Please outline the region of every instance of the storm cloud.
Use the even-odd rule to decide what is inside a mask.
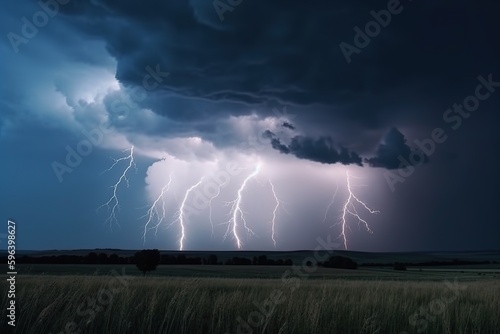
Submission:
[[[377,149],[376,156],[364,160],[372,167],[379,167],[389,169],[405,168],[410,165],[419,165],[428,162],[429,158],[422,152],[416,149],[412,149],[407,143],[405,137],[397,128],[393,127],[385,136],[382,142]]]
[[[358,2],[355,9],[349,2],[317,2],[313,5],[299,1],[278,0],[273,2],[245,1],[226,14],[222,22],[211,1],[193,0],[177,3],[97,0],[93,2],[74,0],[62,9],[71,25],[89,37],[103,40],[109,53],[117,62],[116,78],[126,86],[142,85],[146,67],[159,65],[162,70],[172,73],[159,88],[138,104],[165,118],[164,135],[193,133],[225,145],[210,133],[215,130],[211,124],[233,115],[246,115],[250,109],[264,117],[272,114],[272,108],[286,105],[301,117],[301,122],[321,129],[321,135],[332,135],[325,126],[334,122],[345,131],[336,141],[366,142],[365,131],[376,129],[383,132],[399,113],[402,105],[412,102],[413,108],[406,108],[406,115],[418,115],[417,119],[424,124],[434,114],[428,103],[431,93],[435,101],[446,100],[445,91],[436,98],[431,90],[447,87],[452,79],[455,85],[467,82],[481,70],[478,65],[468,62],[468,56],[449,45],[467,45],[477,53],[484,55],[484,63],[496,64],[488,50],[490,43],[484,37],[480,23],[491,26],[494,12],[477,3],[449,1],[437,3],[418,2],[405,4],[405,11],[393,20],[391,27],[382,33],[363,51],[352,65],[347,64],[338,46],[341,41],[351,42],[354,35],[353,27],[360,26],[372,19],[368,12],[384,7],[387,3]],[[431,43],[432,52],[419,53],[419,57],[413,58],[415,50],[427,50]],[[467,63],[458,70],[456,64]],[[409,46],[401,46],[402,39]],[[474,16],[464,13],[477,12]],[[434,42],[444,40],[450,43]]]
[[[244,0],[221,17],[210,0],[162,1],[71,0],[60,6],[57,14],[16,50],[7,36],[0,43],[0,57],[4,62],[0,74],[4,81],[0,94],[0,153],[2,159],[0,211],[19,221],[23,232],[19,240],[20,249],[111,247],[133,249],[143,247],[141,236],[144,212],[172,176],[172,188],[165,203],[169,216],[174,215],[187,189],[212,172],[223,183],[228,168],[236,173],[213,202],[215,229],[227,229],[228,203],[233,201],[243,181],[259,165],[263,169],[243,193],[248,222],[258,228],[255,238],[245,239],[247,249],[275,249],[268,235],[275,200],[266,179],[274,184],[277,196],[292,213],[277,212],[276,238],[279,250],[315,249],[317,237],[330,234],[336,229],[321,223],[336,182],[340,189],[331,214],[333,227],[345,192],[346,171],[352,175],[356,193],[382,213],[372,218],[374,235],[353,234],[352,249],[378,251],[402,250],[479,249],[498,247],[500,234],[492,214],[500,183],[496,166],[485,152],[495,152],[500,141],[499,94],[492,86],[478,109],[460,115],[461,127],[454,129],[443,118],[444,112],[474,92],[479,74],[500,81],[500,46],[494,42],[500,32],[498,1],[400,1],[404,9],[347,63],[339,46],[342,42],[353,44],[357,32],[375,18],[369,13],[387,8],[387,1],[336,1]],[[106,207],[97,214],[94,210],[109,199],[111,188],[124,170],[119,168],[102,174],[133,145],[138,169],[129,175],[130,186],[119,187],[120,211],[117,215],[123,230],[107,233],[102,223],[107,217]],[[22,37],[26,22],[46,15],[37,1],[7,1],[0,13],[0,26],[5,37],[12,33]],[[208,210],[192,216],[187,247],[207,250],[234,249],[233,240],[211,240]],[[148,247],[176,250],[179,232],[175,224],[168,230],[159,229],[157,239],[148,238]],[[87,149],[59,182],[50,165],[55,161],[66,163],[69,152],[82,150]],[[448,138],[425,157],[413,147],[431,137],[437,127]],[[391,173],[398,180],[393,192],[384,175]],[[402,167],[418,163],[419,156],[426,162],[405,173]]]
[[[291,140],[290,144],[286,145],[281,142],[272,131],[267,130],[263,134],[264,137],[271,139],[271,144],[274,149],[284,154],[292,154],[298,158],[326,164],[332,164],[339,163],[345,165],[354,164],[362,166],[362,159],[357,153],[350,151],[344,147],[335,145],[332,139],[328,137],[313,138],[302,136],[294,136]]]

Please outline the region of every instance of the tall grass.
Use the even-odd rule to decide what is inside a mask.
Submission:
[[[238,327],[241,333],[377,333],[384,334],[405,332],[450,334],[473,333],[500,333],[500,284],[498,280],[459,283],[460,289],[452,289],[443,282],[410,282],[331,280],[297,280],[284,283],[280,280],[262,279],[241,279],[136,277],[125,284],[115,284],[114,293],[109,286],[112,276],[18,276],[16,289],[17,319],[16,333],[165,333],[238,333]],[[259,305],[269,304],[272,299],[279,302],[270,316],[259,315]],[[7,292],[3,283],[1,292],[2,310],[7,308]],[[2,318],[2,334],[7,326]]]

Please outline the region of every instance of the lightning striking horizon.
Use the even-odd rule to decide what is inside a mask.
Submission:
[[[273,211],[273,217],[271,222],[272,226],[271,231],[271,237],[275,248],[276,248],[275,231],[276,217],[278,209],[280,205],[280,201],[277,196],[275,190],[274,185],[271,180],[270,178],[269,181],[274,198],[276,202],[276,204]]]
[[[231,207],[228,214],[230,218],[222,224],[227,224],[227,228],[223,238],[223,242],[231,233],[234,237],[237,249],[242,249],[241,229],[244,228],[250,236],[257,235],[247,223],[246,214],[242,207],[245,201],[244,194],[253,178],[261,184],[257,176],[261,173],[262,165],[260,161],[245,178],[239,187],[235,199],[225,204]],[[353,184],[352,178],[357,178],[346,171],[346,188],[348,195],[343,203],[339,219],[333,226],[340,225],[341,229],[338,239],[343,238],[344,249],[348,249],[348,240],[347,229],[351,230],[348,220],[350,216],[356,218],[359,226],[363,223],[368,233],[373,233],[367,220],[362,218],[360,208],[371,214],[377,214],[381,211],[372,209],[358,197],[354,190],[361,184]],[[147,218],[142,235],[145,244],[147,232],[154,228],[156,236],[159,227],[166,219],[166,203],[165,194],[169,191],[173,175],[169,175],[168,181],[163,187],[142,218]],[[178,211],[174,214],[174,219],[168,226],[178,223],[180,227],[179,250],[184,250],[184,244],[187,236],[186,229],[187,219],[190,213],[187,203],[192,191],[203,183],[205,175],[199,181],[188,188],[184,195]],[[109,220],[116,219],[116,211],[119,207],[117,192],[118,187],[125,180],[128,186],[127,174],[131,167],[135,165],[133,158],[133,146],[128,156],[117,159],[107,171],[115,167],[120,161],[129,160],[129,164],[114,186],[113,196],[104,206],[113,207]],[[272,179],[267,179],[275,203],[272,210],[272,216],[269,222],[271,226],[271,239],[275,248],[277,247],[276,230],[278,215],[282,208],[286,211],[285,204],[278,196],[275,185]],[[213,200],[221,194],[226,182],[217,186],[216,190],[207,201],[209,209],[208,218],[210,222],[213,238],[215,232],[214,217],[212,217]],[[327,220],[329,214],[338,197],[339,183],[336,183],[335,190],[324,214],[323,223]]]
[[[236,240],[237,248],[241,250],[242,244],[237,232],[238,224],[238,215],[242,221],[244,227],[250,235],[255,235],[254,231],[249,228],[245,219],[244,214],[241,208],[242,194],[248,183],[254,177],[260,173],[261,163],[258,163],[255,169],[252,173],[247,176],[238,190],[236,199],[226,204],[231,204],[231,209],[229,214],[233,216],[226,223],[228,224],[228,228],[223,238],[224,241],[228,235],[231,230],[233,235]]]
[[[111,211],[110,215],[105,221],[105,223],[110,222],[110,229],[114,221],[119,227],[118,220],[116,217],[116,211],[120,209],[117,193],[118,188],[124,179],[128,189],[129,185],[129,180],[127,176],[128,171],[133,167],[137,170],[137,168],[134,159],[134,146],[130,146],[132,147],[123,151],[123,152],[130,151],[128,156],[117,159],[113,158],[114,162],[110,167],[101,173],[101,175],[113,169],[118,163],[122,161],[129,160],[129,164],[123,172],[117,182],[112,186],[113,190],[113,194],[108,201],[97,208],[97,212],[101,208],[106,206],[109,210],[111,206]],[[112,208],[110,203],[114,203],[112,206]]]
[[[185,232],[184,211],[184,208],[187,200],[189,196],[190,192],[200,185],[203,181],[204,179],[204,175],[198,182],[189,188],[186,192],[177,214],[177,217],[172,224],[178,221],[180,225],[181,229],[181,236],[179,240],[180,247],[179,249],[181,252],[184,248]]]
[[[143,238],[145,245],[147,231],[151,229],[155,229],[155,237],[157,234],[158,229],[162,222],[166,218],[165,201],[164,195],[169,189],[172,181],[172,177],[170,174],[168,183],[163,186],[159,195],[148,210],[145,215],[140,218],[149,217],[144,227]],[[162,212],[161,217],[157,209],[157,205],[160,200],[162,200]],[[158,221],[156,225],[148,229],[149,224],[153,221],[156,215]]]
[[[346,177],[347,189],[349,194],[347,199],[343,206],[341,218],[340,224],[341,226],[341,232],[338,238],[343,238],[344,248],[347,249],[348,245],[346,233],[346,228],[350,228],[347,224],[347,216],[348,214],[358,219],[358,224],[362,222],[369,233],[373,233],[369,226],[368,222],[359,216],[356,208],[355,203],[358,203],[371,214],[377,214],[381,211],[371,209],[353,193],[352,186],[350,180],[350,176],[348,171],[346,171]]]

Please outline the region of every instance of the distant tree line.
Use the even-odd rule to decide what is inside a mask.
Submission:
[[[24,255],[19,257],[16,262],[23,264],[134,264],[134,257],[121,257],[116,254],[109,255],[105,253],[99,253],[91,252],[84,256],[76,255],[68,255],[46,256],[32,256]]]
[[[348,257],[340,256],[331,256],[327,261],[321,262],[318,263],[318,266],[322,266],[328,268],[349,269],[357,269],[358,265],[355,261]]]
[[[138,267],[142,272],[152,271],[147,268],[153,267],[150,262],[160,265],[249,265],[272,266],[292,266],[294,262],[290,259],[270,259],[265,255],[255,256],[252,258],[240,257],[236,257],[229,258],[224,261],[219,260],[218,255],[211,254],[207,257],[190,257],[185,254],[163,254],[162,256],[158,250],[144,250],[134,254],[133,256],[121,257],[116,254],[111,254],[91,252],[83,256],[77,255],[37,256],[30,256],[26,255],[19,257],[17,263],[24,264],[126,264],[145,265],[142,269]],[[358,269],[358,264],[349,257],[339,256],[331,256],[327,261],[319,262],[318,265],[327,268],[354,269]],[[312,266],[312,263],[307,263],[308,266]],[[370,265],[383,265],[381,264],[367,264]],[[3,260],[8,261],[5,257]],[[389,264],[382,264],[386,266]]]
[[[91,252],[86,255],[71,255],[33,256],[23,255],[18,258],[17,263],[24,264],[137,264],[141,259],[142,253],[138,252],[131,256],[125,257],[121,257],[116,254],[111,254]],[[165,265],[270,265],[277,266],[281,265],[288,266],[294,265],[292,259],[268,259],[266,255],[255,256],[251,259],[242,257],[233,257],[221,262],[216,255],[212,254],[207,257],[190,257],[183,254],[171,255],[167,254],[161,255],[158,250],[158,264]],[[0,257],[1,260],[7,262],[7,257]]]
[[[164,254],[159,256],[159,264],[164,265],[254,265],[289,266],[293,265],[292,259],[270,259],[265,255],[253,256],[253,258],[241,257],[234,257],[223,260],[219,259],[214,253],[206,257],[191,257],[182,253],[177,254]],[[114,253],[110,254],[99,252],[90,252],[86,255],[66,255],[34,256],[24,255],[17,258],[15,263],[26,264],[137,264],[137,253],[132,256],[121,257]],[[361,266],[370,267],[392,267],[397,270],[403,270],[407,267],[444,266],[495,264],[500,263],[500,261],[483,261],[452,259],[454,260],[446,261],[404,262],[382,263],[362,263]],[[349,257],[339,256],[331,256],[327,261],[319,262],[318,266],[329,268],[356,269],[359,265]],[[7,263],[7,256],[0,256],[0,261]]]
[[[265,265],[280,266],[284,265],[285,266],[289,266],[293,265],[293,261],[290,259],[284,259],[286,260],[280,259],[276,260],[272,259],[268,259],[266,255],[262,255],[258,256],[254,256],[253,259],[234,257],[226,260],[224,264],[229,265]]]
[[[294,262],[290,259],[270,259],[266,255],[254,256],[251,258],[234,256],[221,261],[214,253],[206,257],[191,257],[181,253],[179,254],[167,254],[159,255],[158,264],[163,265],[259,265],[282,266],[292,266]],[[23,255],[18,258],[17,263],[26,264],[138,264],[137,253],[132,256],[122,257],[115,254],[110,254],[94,252],[90,252],[86,255],[71,255],[33,256]],[[482,261],[453,259],[453,260],[413,262],[373,263],[364,263],[360,266],[371,267],[392,267],[396,270],[406,270],[406,267],[447,266],[495,264],[500,263],[500,261],[494,261],[480,260]],[[319,262],[318,266],[329,268],[352,269],[357,269],[358,265],[355,261],[348,257],[342,256],[331,256],[327,261]],[[1,261],[7,261],[6,257],[0,257]]]

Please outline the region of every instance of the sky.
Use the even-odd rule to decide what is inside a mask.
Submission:
[[[328,247],[361,251],[443,251],[500,249],[500,227],[497,216],[500,181],[496,156],[500,139],[500,48],[496,41],[500,32],[497,16],[500,4],[492,0],[466,1],[295,1],[203,0],[169,1],[51,0],[4,2],[0,14],[1,39],[0,96],[0,211],[5,231],[0,231],[0,241],[5,240],[7,220],[15,220],[17,249],[30,250],[100,248],[186,250],[313,250],[328,240]]]

